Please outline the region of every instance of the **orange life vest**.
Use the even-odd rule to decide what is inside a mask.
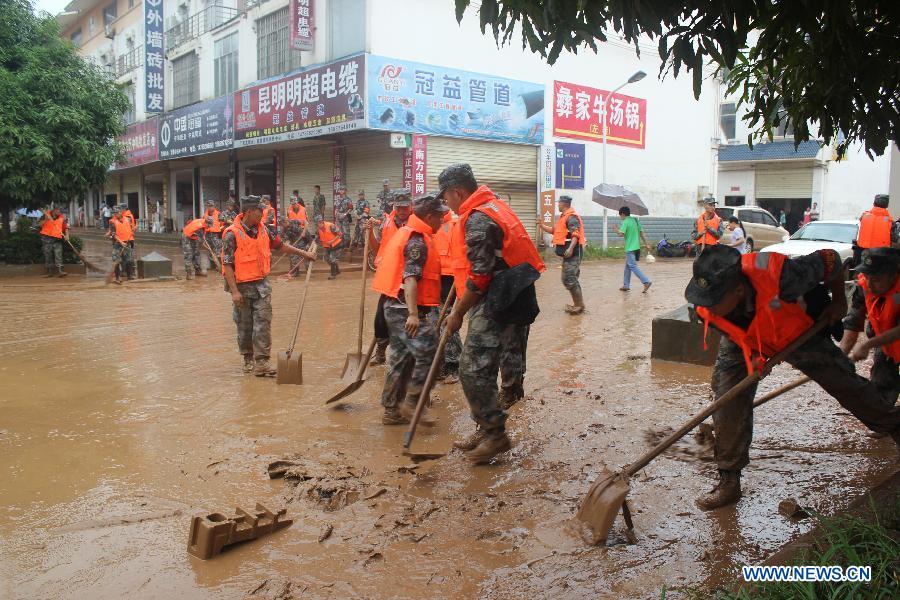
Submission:
[[[394,298],[399,298],[399,291],[403,285],[403,274],[405,262],[404,253],[408,240],[413,232],[421,233],[427,246],[427,254],[422,276],[417,285],[417,305],[422,306],[438,306],[440,302],[441,282],[440,283],[441,270],[440,257],[435,245],[431,228],[423,221],[413,214],[404,226],[393,235],[385,249],[382,262],[376,272],[372,286],[373,290]]]
[[[584,245],[584,225],[581,217],[571,207],[561,215],[554,228],[552,243],[555,246],[560,246],[567,245],[571,239],[568,232],[567,223],[569,217],[574,216],[577,218],[579,225],[579,231],[573,235],[579,245]]]
[[[714,213],[713,217],[708,220],[704,219],[705,213],[700,215],[696,222],[696,230],[699,234],[695,242],[697,244],[705,243],[707,245],[714,245],[719,243],[719,240],[707,231],[706,230],[707,226],[714,230],[718,230],[722,219],[716,214]]]
[[[306,209],[304,206],[297,204],[296,211],[293,206],[288,207],[287,218],[290,220],[295,220],[300,221],[301,225],[305,226],[308,219]]]
[[[191,239],[197,239],[197,235],[196,235],[198,231],[205,228],[205,219],[193,219],[184,226],[183,230],[183,234],[187,237]]]
[[[273,214],[274,210],[271,206],[267,206],[263,209],[262,214],[261,223],[268,224],[268,220],[269,216]]]
[[[324,248],[328,249],[337,247],[342,241],[342,235],[339,229],[337,233],[333,233],[334,224],[324,220],[320,222],[318,229],[319,237],[323,247]]]
[[[137,228],[136,220],[133,214],[129,209],[125,209],[122,213],[122,218],[128,221],[133,230]]]
[[[864,274],[860,274],[857,281],[866,293],[865,300],[867,311],[867,317],[876,335],[880,335],[897,326],[898,317],[900,317],[900,277],[898,277],[892,289],[883,295],[875,296],[869,289],[867,279]],[[884,353],[896,362],[900,362],[900,339],[882,347]]]
[[[115,236],[119,242],[125,243],[134,239],[134,230],[131,224],[126,219],[113,217],[110,222],[114,225],[115,231]]]
[[[209,217],[212,217],[212,225],[206,229],[208,233],[221,233],[224,227],[222,222],[219,218],[221,212],[217,209],[213,208],[213,212],[209,213],[207,210],[204,214],[204,220]]]
[[[755,291],[755,314],[747,330],[742,329],[725,318],[712,314],[706,307],[697,307],[697,314],[705,320],[704,341],[710,323],[726,335],[742,349],[749,375],[755,370],[761,370],[766,360],[785,348],[813,325],[813,320],[799,304],[785,301],[779,297],[781,272],[787,256],[776,253],[761,253],[755,252],[742,255],[741,264],[743,273],[750,281]],[[758,355],[754,365],[753,352]]]
[[[395,211],[393,211],[385,216],[381,230],[381,238],[378,251],[374,263],[377,271],[378,266],[380,263],[383,252],[391,238],[398,230],[395,219]]]
[[[874,207],[864,212],[860,219],[859,231],[857,238],[857,246],[864,249],[891,246],[891,236],[892,218],[888,210],[880,207]]]
[[[233,232],[236,242],[233,267],[236,283],[262,280],[269,274],[271,262],[271,244],[269,236],[262,222],[258,226],[256,238],[250,237],[240,223],[236,223],[226,228],[222,236],[229,231]],[[224,259],[222,262],[224,276]],[[224,258],[224,249],[222,254]]]
[[[65,217],[62,213],[54,219],[52,216],[51,212],[45,212],[45,218],[40,230],[40,234],[43,235],[55,238],[62,238],[64,230]]]
[[[525,262],[529,263],[539,272],[544,272],[546,268],[530,236],[519,219],[508,205],[497,198],[487,186],[481,186],[460,206],[459,219],[451,239],[451,256],[458,298],[464,295],[471,268],[467,255],[467,248],[465,240],[465,227],[470,214],[476,210],[488,216],[500,227],[503,234],[503,245],[501,251],[501,257],[510,268]]]
[[[446,212],[440,229],[432,237],[440,259],[440,268],[442,276],[453,276],[453,270],[451,256],[451,241],[452,233],[458,223],[458,217],[453,216],[452,212]]]

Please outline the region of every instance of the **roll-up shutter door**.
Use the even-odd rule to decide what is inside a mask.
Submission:
[[[126,195],[130,193],[140,193],[140,173],[136,171],[136,172],[123,175],[123,184],[124,192]]]
[[[429,136],[427,142],[427,175],[429,192],[438,190],[437,177],[444,168],[454,163],[465,162],[471,165],[478,183],[490,187],[501,199],[508,201],[532,237],[536,236],[535,218],[537,211],[537,172],[538,146],[532,146],[453,138]]]
[[[360,189],[364,190],[372,208],[377,212],[377,195],[382,189],[382,183],[385,178],[390,179],[391,188],[400,188],[403,184],[403,162],[406,151],[389,147],[389,134],[380,132],[372,134],[358,134],[346,139],[346,177],[348,197],[355,202]]]
[[[755,198],[763,199],[812,198],[813,170],[810,166],[801,168],[775,169],[771,168],[757,169],[755,180]]]
[[[284,153],[283,186],[283,195],[285,199],[289,198],[293,190],[297,189],[311,212],[314,192],[313,185],[321,185],[322,193],[326,198],[326,215],[330,215],[333,198],[332,186],[333,168],[333,146],[329,144],[287,151]]]

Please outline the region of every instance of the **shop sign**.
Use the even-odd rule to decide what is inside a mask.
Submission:
[[[390,148],[407,149],[410,147],[410,136],[406,134],[400,133],[390,133]]]
[[[507,142],[538,144],[543,142],[544,122],[544,86],[539,84],[378,56],[369,55],[367,60],[369,85],[369,128],[405,132],[476,138]]]
[[[277,225],[280,212],[282,193],[282,180],[283,158],[283,151],[275,151],[273,154],[273,158],[275,182],[273,205],[275,212],[275,224]]]
[[[544,224],[549,226],[553,225],[556,208],[556,191],[551,189],[541,192],[541,210],[540,217]]]
[[[427,163],[427,137],[422,135],[413,135],[411,146],[405,153],[404,164],[404,188],[409,189],[413,198],[426,194],[427,187],[426,183]]]
[[[363,128],[365,124],[365,55],[358,55],[260,84],[236,92],[234,96],[235,116],[234,146],[239,147],[335,134]]]
[[[143,4],[144,40],[144,81],[145,113],[162,113],[164,109],[164,72],[165,64],[163,34],[163,0],[144,0]]]
[[[604,139],[602,130],[604,106],[610,92],[578,84],[555,81],[553,103],[553,136],[599,142]],[[644,149],[646,141],[646,128],[647,100],[617,93],[610,97],[606,108],[608,112],[607,123],[607,143]]]
[[[346,148],[343,146],[335,146],[333,150],[333,186],[332,190],[333,194],[333,198],[337,198],[338,191],[345,186],[346,172]]]
[[[551,145],[544,145],[542,148],[542,176],[543,180],[542,185],[542,189],[554,189],[553,181],[555,154],[555,148]]]
[[[555,146],[556,150],[556,175],[557,187],[563,189],[585,189],[585,144],[557,142]]]
[[[126,129],[126,133],[118,139],[124,146],[126,160],[118,165],[121,168],[129,167],[157,161],[159,157],[157,130],[157,118],[153,117],[147,120],[129,125]]]
[[[233,141],[233,122],[232,97],[230,94],[209,101],[185,107],[159,117],[159,135],[160,147],[159,154],[161,159],[172,159],[231,149]]]
[[[289,14],[291,25],[289,37],[289,44],[292,49],[310,51],[314,50],[314,25],[315,7],[314,0],[290,0]]]

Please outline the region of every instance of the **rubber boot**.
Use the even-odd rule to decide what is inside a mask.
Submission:
[[[442,370],[441,377],[442,382],[446,385],[451,385],[459,382],[458,363],[444,363]]]
[[[410,420],[403,415],[397,407],[386,407],[382,419],[382,424],[387,425],[400,425],[409,424]]]
[[[573,315],[584,313],[585,308],[582,289],[579,289],[569,291],[573,300],[573,305],[566,305],[566,312]]]
[[[45,266],[45,268],[46,272],[44,276],[45,278],[49,278],[54,276],[53,269],[53,267],[49,266]]]
[[[255,360],[254,375],[258,377],[268,377],[276,375],[276,369],[271,366],[268,359],[259,358]]]
[[[375,366],[382,365],[386,363],[386,351],[388,344],[389,340],[385,339],[383,340],[379,339],[377,342],[376,349],[373,357],[370,363],[371,366]]]
[[[732,504],[738,501],[742,495],[740,483],[740,471],[719,470],[719,482],[711,491],[701,497],[697,498],[696,503],[699,508],[706,511]]]
[[[331,263],[330,266],[330,275],[327,279],[331,280],[335,279],[337,276],[337,264],[335,263]]]
[[[60,278],[62,278],[68,276],[68,273],[66,272],[62,266],[61,265],[58,269],[58,274],[56,275]]]
[[[510,440],[504,431],[491,435],[486,435],[482,441],[473,449],[466,453],[466,457],[472,464],[476,465],[487,464],[496,456],[511,449],[512,445]]]
[[[243,373],[248,374],[253,372],[255,364],[254,365],[254,360],[252,355],[244,355],[243,360],[244,358],[243,369]]]
[[[399,407],[400,414],[409,422],[411,422],[415,412],[418,401],[418,396],[410,396],[408,395]],[[427,427],[435,427],[436,421],[433,417],[429,415],[427,408],[423,407],[418,424]]]
[[[476,426],[476,430],[469,436],[463,440],[454,442],[452,447],[465,451],[470,451],[477,447],[485,438],[485,431]]]

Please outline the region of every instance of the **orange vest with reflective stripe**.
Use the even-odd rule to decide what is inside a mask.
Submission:
[[[43,223],[40,230],[40,234],[43,235],[56,238],[63,238],[63,229],[65,220],[65,216],[61,214],[54,219],[50,212],[45,212],[46,219]]]
[[[877,296],[870,292],[865,274],[860,274],[857,281],[866,293],[865,300],[867,312],[867,317],[876,335],[880,335],[897,326],[898,317],[900,317],[900,277],[898,277],[892,289],[883,295]],[[884,353],[896,362],[900,362],[900,339],[882,347]]]
[[[114,225],[115,231],[115,236],[119,242],[125,243],[134,239],[134,231],[130,223],[124,219],[113,217],[110,222]]]
[[[442,276],[453,276],[453,270],[451,256],[451,243],[452,233],[458,222],[458,218],[453,216],[451,212],[446,212],[442,224],[437,233],[432,236],[437,251],[440,259],[440,270]]]
[[[785,348],[814,324],[813,320],[798,303],[787,302],[779,297],[781,272],[787,256],[776,253],[761,253],[755,252],[742,255],[741,264],[743,273],[749,280],[755,291],[755,314],[748,328],[743,330],[725,318],[712,314],[706,307],[697,307],[697,313],[705,320],[704,339],[710,323],[726,335],[742,349],[749,375],[754,372],[754,368],[760,371],[766,360]],[[753,354],[757,355],[754,365]]]
[[[395,211],[393,211],[385,216],[381,230],[381,239],[374,263],[376,270],[381,261],[383,250],[387,245],[391,238],[399,229],[395,221]]]
[[[304,206],[297,204],[297,208],[295,211],[293,206],[288,207],[287,218],[290,220],[295,220],[300,221],[301,225],[305,226],[307,221],[307,214],[306,209]]]
[[[546,268],[530,236],[524,226],[511,208],[505,203],[498,199],[487,186],[481,186],[460,206],[459,221],[453,231],[451,242],[451,255],[458,298],[464,294],[471,267],[467,255],[467,248],[465,240],[465,227],[470,214],[476,210],[487,215],[500,227],[503,234],[502,258],[510,268],[525,262],[529,263],[539,272],[544,272]]]
[[[857,242],[857,246],[864,249],[891,246],[891,236],[892,218],[888,210],[880,207],[873,207],[861,215]]]
[[[560,246],[567,245],[570,240],[567,224],[569,217],[574,216],[577,218],[579,225],[579,231],[573,235],[579,245],[584,245],[584,225],[581,217],[570,207],[566,212],[561,215],[554,228],[552,243],[555,246]]]
[[[196,233],[200,230],[205,228],[205,219],[193,219],[187,223],[183,229],[183,234],[187,237],[191,239],[197,239]]]
[[[237,223],[226,228],[222,236],[229,231],[233,232],[236,242],[233,267],[236,283],[262,280],[269,274],[271,262],[271,241],[263,223],[259,224],[256,238],[250,237],[241,224]],[[223,276],[224,274],[224,260],[223,263]]]
[[[222,232],[223,228],[223,223],[219,220],[220,211],[214,208],[211,214],[208,211],[204,213],[204,220],[209,217],[212,217],[212,225],[207,228],[207,232],[212,233],[218,233]]]
[[[334,224],[324,220],[319,223],[318,231],[319,237],[323,247],[329,249],[338,246],[342,241],[342,235],[339,229],[336,234],[332,230]]]
[[[714,245],[719,243],[719,240],[707,231],[706,228],[708,226],[715,231],[718,230],[721,220],[717,213],[707,221],[704,218],[705,213],[700,215],[696,222],[696,230],[699,234],[695,242],[697,244],[705,243],[707,245]]]
[[[427,247],[427,254],[422,277],[417,284],[417,306],[440,306],[441,278],[440,256],[435,246],[431,228],[423,221],[413,214],[409,218],[406,225],[401,228],[391,238],[382,257],[383,259],[373,279],[372,290],[394,298],[399,298],[399,291],[403,285],[403,274],[405,263],[404,251],[412,233],[417,232],[422,235]]]

